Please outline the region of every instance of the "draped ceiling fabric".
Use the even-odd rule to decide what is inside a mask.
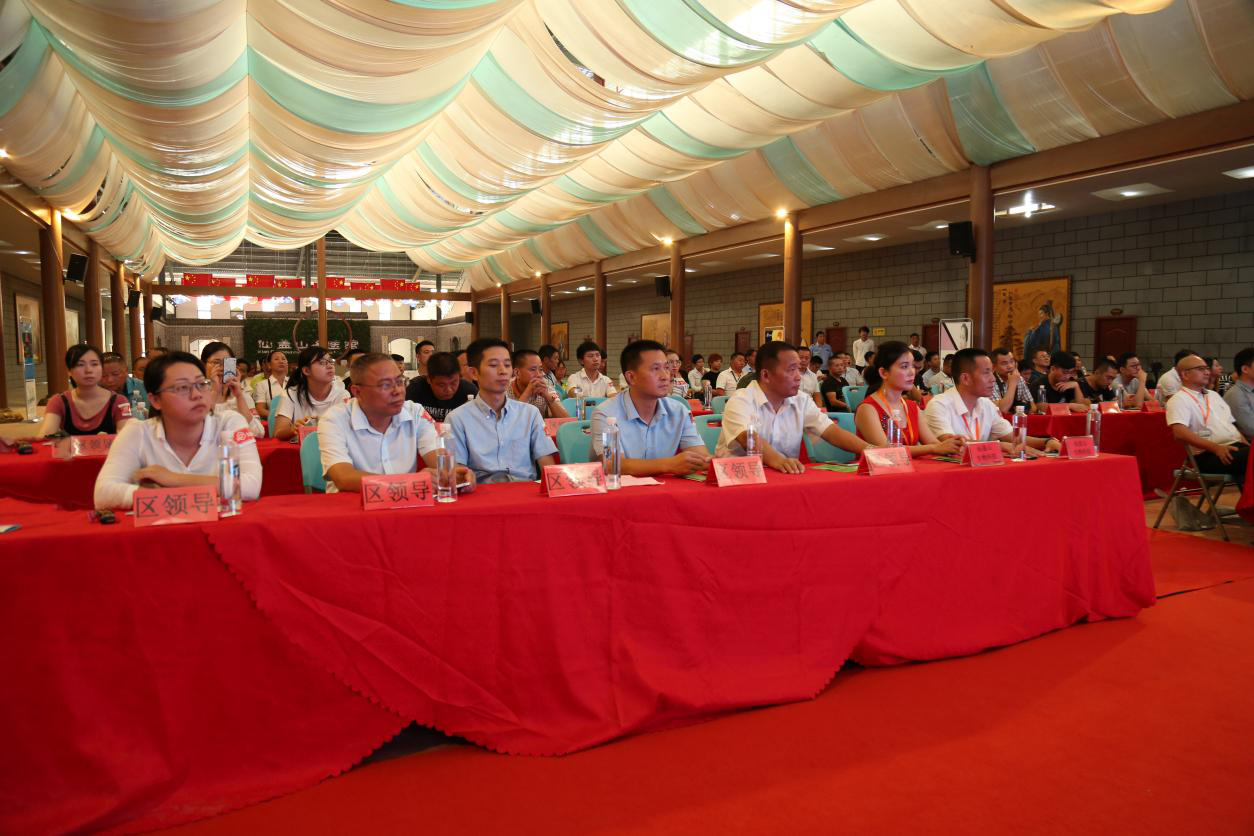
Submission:
[[[1245,0],[588,0],[1,0],[0,138],[10,171],[142,276],[154,274],[168,257],[187,264],[214,264],[246,239],[277,250],[301,246],[334,229],[367,250],[405,251],[423,270],[464,271],[477,289],[769,216],[777,209],[815,205],[1217,107],[1254,97],[1254,3]]]

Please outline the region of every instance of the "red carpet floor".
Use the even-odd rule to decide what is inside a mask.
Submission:
[[[452,745],[368,765],[303,792],[180,829],[192,833],[779,833],[1252,834],[1254,825],[1254,586],[1252,550],[1162,533],[1152,543],[1161,594],[1197,589],[1165,598],[1138,618],[1077,626],[1016,646],[961,659],[891,668],[846,670],[814,701],[735,714],[686,728],[635,737],[566,758],[500,757],[466,745]]]

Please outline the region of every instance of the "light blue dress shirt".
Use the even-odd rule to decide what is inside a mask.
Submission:
[[[450,426],[454,444],[454,452],[457,462],[473,470],[478,482],[524,481],[537,479],[535,459],[557,453],[557,448],[544,431],[544,422],[538,410],[530,404],[507,398],[499,413],[480,397],[452,410],[445,421]]]
[[[693,424],[690,411],[685,402],[671,397],[661,398],[651,421],[647,423],[642,419],[628,390],[599,404],[591,417],[590,430],[594,460],[602,454],[601,434],[606,426],[605,419],[612,416],[617,419],[622,456],[626,458],[652,460],[673,457],[679,450],[704,445]]]

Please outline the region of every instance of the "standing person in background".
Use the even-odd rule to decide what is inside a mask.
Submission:
[[[39,435],[45,437],[59,431],[69,435],[116,434],[127,424],[131,417],[131,408],[129,400],[117,392],[100,385],[103,373],[102,352],[93,346],[86,344],[77,344],[70,347],[65,356],[65,363],[73,385],[66,392],[54,395],[48,400]]]
[[[287,358],[284,352],[276,350],[267,355],[267,359],[270,372],[266,379],[255,385],[253,392],[253,399],[259,414],[264,418],[268,418],[270,404],[274,397],[278,397],[286,387],[289,367]]]
[[[819,331],[815,333],[815,339],[814,343],[810,345],[811,356],[819,358],[823,367],[826,369],[833,354],[833,347],[827,343],[826,331]]]
[[[919,333],[910,333],[909,338],[908,347],[914,352],[925,355],[926,351],[921,344]]]
[[[877,349],[874,342],[870,337],[870,331],[869,327],[864,325],[859,328],[859,337],[852,343],[851,352],[855,365],[860,374],[867,366],[866,356],[868,352],[873,352]]]

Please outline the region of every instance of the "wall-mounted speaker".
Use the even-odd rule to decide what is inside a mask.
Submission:
[[[87,256],[77,253],[72,253],[69,257],[65,273],[65,281],[81,283],[84,281],[88,263]]]
[[[659,276],[655,278],[656,294],[660,297],[671,297],[670,277],[666,276]]]
[[[541,302],[537,299],[533,299],[529,301],[532,314],[538,314],[542,313],[542,309]]]
[[[150,317],[154,322],[164,320],[165,316],[165,310],[164,305],[154,305],[151,310]]]
[[[466,312],[464,315],[464,320],[466,324],[473,324],[474,320],[474,312]]]
[[[973,224],[969,221],[964,222],[948,224],[948,234],[949,250],[952,255],[966,257],[974,260],[976,253],[973,232]]]
[[[129,289],[126,304],[126,308],[136,308],[139,306],[142,294],[139,290],[133,289]]]

